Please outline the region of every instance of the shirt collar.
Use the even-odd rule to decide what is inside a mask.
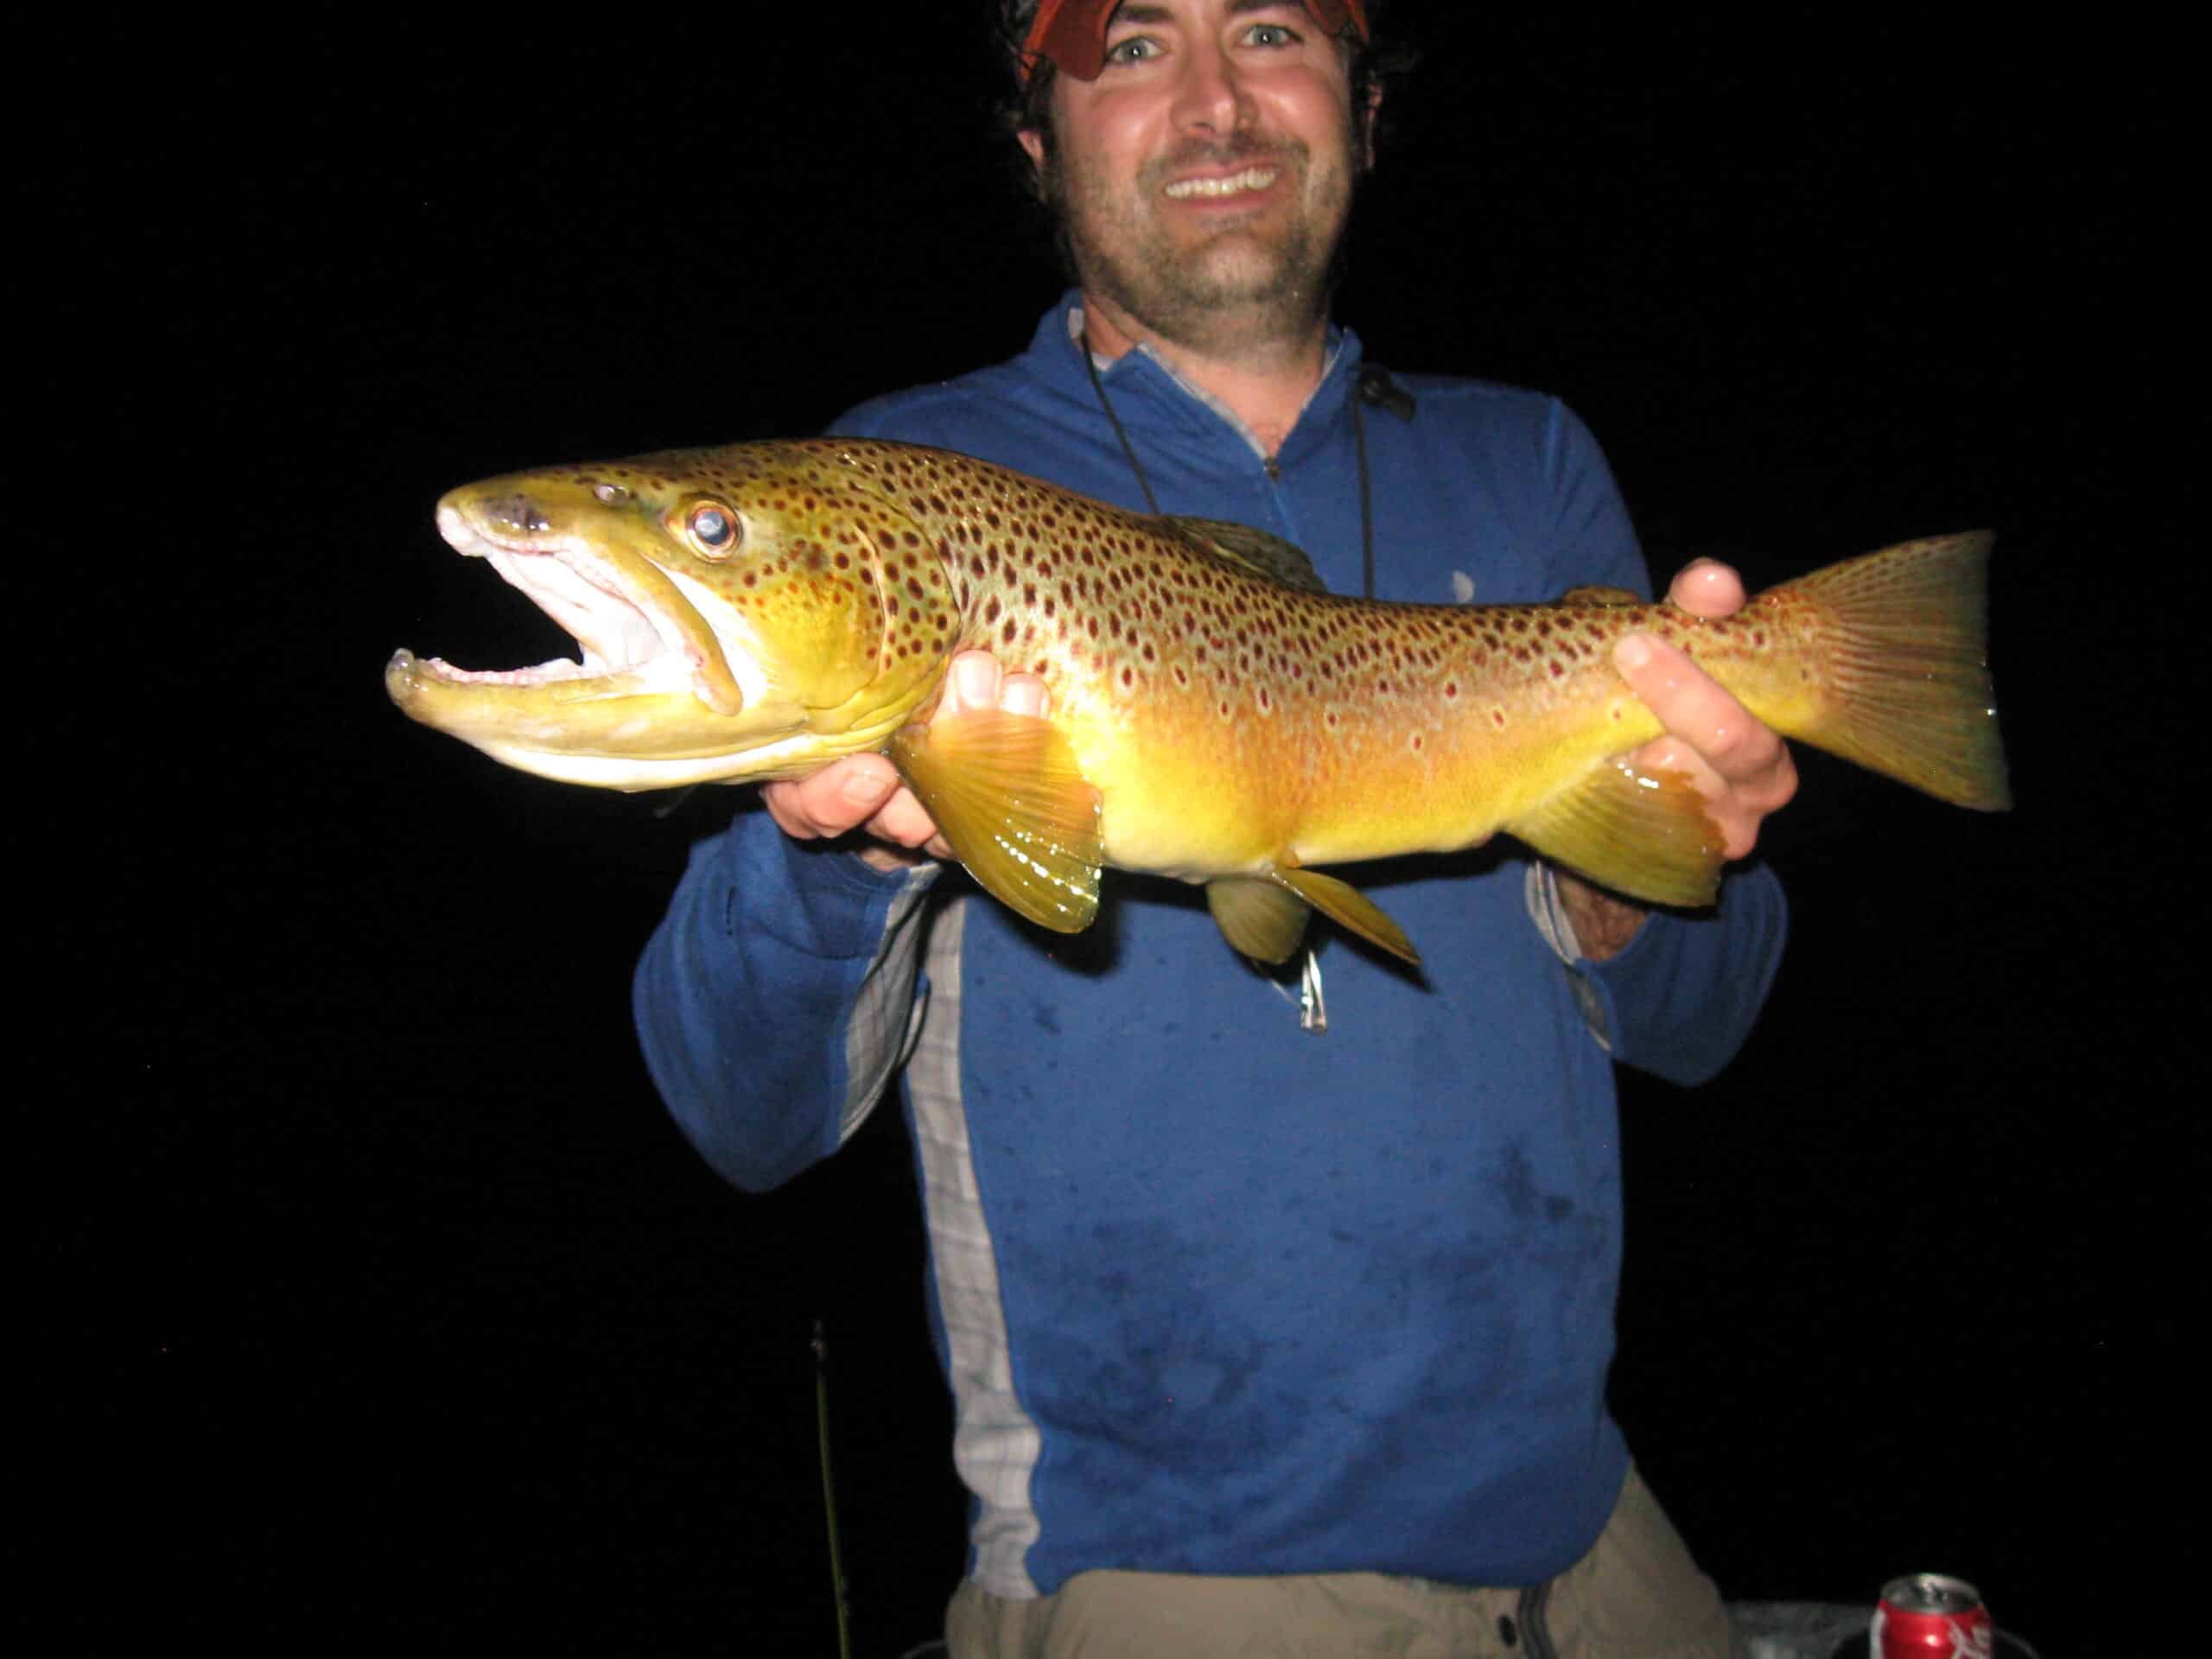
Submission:
[[[1232,409],[1181,374],[1146,341],[1109,361],[1095,352],[1091,357],[1103,383],[1118,390],[1155,389],[1166,409],[1174,406],[1166,401],[1173,392],[1188,400],[1187,415],[1210,412],[1242,439],[1259,459],[1267,459],[1266,448]],[[1276,458],[1279,464],[1317,442],[1341,412],[1363,353],[1356,333],[1331,323],[1326,332],[1324,373],[1300,412]],[[1080,290],[1070,289],[1058,308],[1071,363],[1080,370],[1084,317]],[[1049,329],[1052,315],[1048,312],[1045,325]]]

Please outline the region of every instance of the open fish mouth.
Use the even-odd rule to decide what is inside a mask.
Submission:
[[[437,527],[448,543],[464,556],[482,558],[577,642],[578,656],[510,670],[467,670],[437,658],[417,658],[403,652],[415,670],[448,684],[525,688],[575,683],[580,690],[591,681],[621,678],[626,691],[690,690],[698,666],[697,653],[675,620],[627,583],[618,568],[589,544],[572,538],[496,539],[486,534],[450,503],[439,505]]]

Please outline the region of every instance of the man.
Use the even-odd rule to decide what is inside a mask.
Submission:
[[[1603,1401],[1620,1249],[1613,1060],[1695,1082],[1725,1065],[1746,1033],[1778,960],[1784,913],[1770,876],[1732,874],[1710,916],[1650,915],[1501,850],[1352,872],[1415,932],[1423,975],[1332,938],[1306,969],[1304,1003],[1325,996],[1325,1033],[1303,1036],[1297,997],[1228,951],[1194,890],[1113,878],[1099,925],[1072,941],[1039,934],[982,896],[947,896],[933,825],[878,756],[765,790],[767,806],[701,847],[639,970],[636,1016],[655,1080],[700,1151],[741,1186],[770,1187],[837,1147],[901,1064],[931,1240],[931,1314],[957,1408],[955,1459],[973,1495],[970,1568],[947,1618],[952,1654],[1593,1653],[1705,1656],[1731,1650],[1725,1611],[1636,1475]],[[1369,9],[1349,0],[1049,0],[1010,5],[1030,112],[1019,130],[1078,278],[1020,357],[970,377],[862,406],[837,429],[962,448],[1128,506],[1249,522],[1303,546],[1333,590],[1402,600],[1535,601],[1580,583],[1646,584],[1631,529],[1594,441],[1555,400],[1478,382],[1376,376],[1327,315],[1329,271],[1367,149],[1375,100],[1359,97]],[[1670,732],[1640,759],[1694,773],[1735,856],[1795,788],[1783,747],[1676,652],[1637,639],[1617,660]],[[937,719],[979,705],[1044,710],[1047,684],[974,654],[958,660]],[[1703,563],[1675,582],[1676,602],[1719,615],[1743,602],[1733,572]]]

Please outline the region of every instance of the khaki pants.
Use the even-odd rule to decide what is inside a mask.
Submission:
[[[1729,1659],[1741,1652],[1714,1585],[1702,1573],[1633,1466],[1613,1514],[1589,1554],[1553,1581],[1529,1588],[1469,1588],[1367,1573],[1244,1579],[1094,1570],[1074,1577],[1054,1596],[1029,1601],[1001,1599],[963,1581],[947,1611],[950,1659],[1322,1659],[1361,1655],[1429,1659]]]

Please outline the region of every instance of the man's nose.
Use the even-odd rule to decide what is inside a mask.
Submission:
[[[1205,130],[1224,137],[1249,122],[1251,103],[1230,54],[1211,41],[1203,41],[1185,54],[1173,113],[1179,129],[1188,131]]]

